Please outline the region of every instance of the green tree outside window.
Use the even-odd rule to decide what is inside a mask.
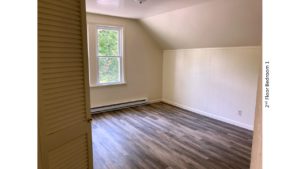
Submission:
[[[119,47],[119,30],[103,29],[98,29],[97,34],[98,45],[97,48],[99,71],[99,82],[103,84],[104,83],[113,83],[120,82],[121,77],[120,76],[120,63],[121,61]]]

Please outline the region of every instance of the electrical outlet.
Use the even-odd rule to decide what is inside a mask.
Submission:
[[[242,110],[238,110],[238,115],[241,116],[242,116]]]

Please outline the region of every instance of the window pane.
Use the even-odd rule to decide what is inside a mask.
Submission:
[[[103,29],[98,29],[98,49],[98,56],[119,56],[119,43],[118,45],[119,37],[119,31],[115,30]]]
[[[111,83],[120,82],[120,58],[118,57],[99,57],[99,82],[102,83]]]

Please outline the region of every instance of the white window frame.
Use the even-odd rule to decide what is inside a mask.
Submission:
[[[89,50],[90,80],[90,85],[91,87],[104,86],[108,86],[126,84],[125,80],[124,71],[124,46],[123,41],[124,43],[124,37],[123,32],[124,28],[121,26],[111,26],[95,24],[89,24],[89,33],[88,31],[89,37]],[[119,32],[119,47],[119,55],[117,56],[98,56],[98,29],[100,29],[115,30]],[[120,74],[120,81],[118,82],[100,83],[99,66],[99,58],[101,57],[116,57],[120,58],[119,72]]]

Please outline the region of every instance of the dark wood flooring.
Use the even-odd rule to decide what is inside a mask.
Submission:
[[[156,103],[154,104],[125,109],[94,115],[92,122],[94,169],[249,169],[252,138],[252,132],[238,127],[234,126],[194,113],[163,103]]]

